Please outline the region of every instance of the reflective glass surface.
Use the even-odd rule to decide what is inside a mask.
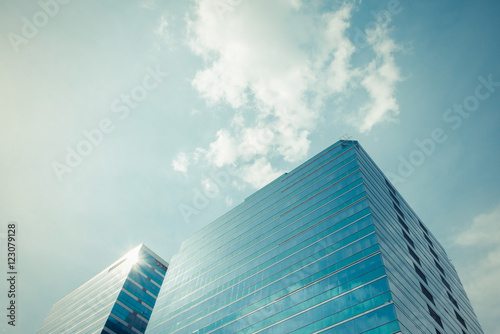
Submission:
[[[131,334],[144,333],[155,304],[157,296],[166,273],[167,264],[160,258],[145,246],[140,245],[83,285],[53,305],[38,333],[104,333]]]
[[[336,145],[247,198],[244,203],[206,227],[184,243],[180,252],[173,259],[148,328],[147,333],[231,333],[280,332],[289,327],[319,330],[378,309],[392,300],[359,165],[356,159],[356,147]],[[385,325],[396,319],[394,310],[393,316],[366,330]]]
[[[205,227],[183,243],[180,252],[174,256],[147,329],[147,333],[350,333],[434,333],[482,333],[481,329],[456,272],[442,247],[362,148],[356,141],[339,141],[292,171],[283,175],[247,198],[244,202]]]

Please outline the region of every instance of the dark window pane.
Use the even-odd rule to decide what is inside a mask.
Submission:
[[[427,304],[429,312],[431,316],[436,322],[437,323],[443,328],[442,322],[441,319],[437,313],[428,305]]]
[[[451,293],[451,288],[449,284],[442,275],[441,278],[441,279],[443,283]]]
[[[427,283],[427,280],[425,274],[418,268],[416,264],[414,264],[414,267],[416,272],[425,283]]]
[[[398,212],[400,216],[404,219],[404,214],[402,212],[395,203],[393,203],[394,209]]]
[[[466,328],[467,328],[465,321],[455,310],[455,313],[456,317],[461,324]]]
[[[428,234],[428,232],[427,228],[423,225],[421,221],[419,219],[419,224],[423,231],[427,234]]]
[[[402,218],[398,216],[398,222],[404,227],[402,228],[406,228],[404,229],[409,232],[409,228],[407,224],[401,219]]]
[[[415,247],[414,243],[408,235],[408,234],[403,231],[403,233],[404,237],[409,244],[413,247]]]
[[[387,179],[386,178],[385,182],[388,188],[394,193],[396,192],[393,186],[389,183]]]
[[[433,247],[433,244],[429,237],[425,234],[424,233],[424,237],[429,244],[429,245]]]
[[[435,261],[437,260],[434,260],[435,266],[440,270],[443,275],[445,275],[444,269]]]
[[[458,310],[459,308],[458,304],[457,302],[452,295],[448,292],[447,293],[449,299]]]
[[[420,282],[420,286],[423,293],[431,302],[435,305],[433,296],[431,294]]]
[[[410,254],[415,260],[419,265],[421,264],[420,259],[410,247],[408,245],[408,249]]]

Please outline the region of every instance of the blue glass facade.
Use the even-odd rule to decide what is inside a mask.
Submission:
[[[183,243],[181,250],[172,260],[146,333],[336,333],[482,333],[476,318],[456,273],[444,250],[356,141],[339,141],[289,173],[283,175],[249,197],[240,205],[207,226]]]
[[[356,143],[357,155],[366,189],[384,263],[402,333],[483,333],[455,269],[443,248],[401,196],[389,182],[363,149]]]
[[[84,333],[137,334],[145,332],[150,317],[166,273],[168,264],[144,245],[139,245],[96,276],[53,305],[38,333]]]

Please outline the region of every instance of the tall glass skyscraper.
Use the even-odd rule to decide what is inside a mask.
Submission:
[[[51,333],[72,334],[76,333],[89,334],[95,333],[126,334],[140,334],[145,332],[150,317],[167,270],[168,264],[148,248],[141,244],[129,252],[106,269],[53,305],[38,333],[42,334]]]
[[[357,142],[344,140],[336,143],[289,173],[283,175],[249,197],[241,204],[207,226],[183,243],[181,250],[172,260],[147,330],[149,334],[172,333],[333,333],[337,334],[416,333],[483,333],[456,272],[443,248]]]

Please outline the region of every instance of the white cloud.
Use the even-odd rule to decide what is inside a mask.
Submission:
[[[358,70],[353,70],[350,64],[351,57],[355,51],[355,47],[351,41],[346,37],[346,30],[350,25],[349,21],[353,5],[347,4],[337,12],[325,15],[327,21],[324,33],[324,39],[323,43],[330,47],[323,49],[326,53],[319,58],[323,64],[327,63],[327,68],[324,72],[326,80],[324,84],[328,94],[345,92],[348,84],[354,76],[360,75]]]
[[[485,319],[496,319],[500,313],[500,305],[498,301],[498,283],[500,280],[500,204],[490,213],[478,215],[473,221],[469,228],[459,234],[455,238],[455,243],[460,246],[464,247],[464,252],[468,254],[459,259],[460,267],[464,269],[461,273],[463,283],[469,297],[474,304],[478,316],[480,320]],[[500,333],[496,323],[487,323],[483,320],[483,326],[486,328],[496,329],[496,333]]]
[[[264,158],[259,158],[252,163],[243,167],[242,172],[242,176],[243,180],[257,188],[261,188],[267,184],[283,174],[283,172],[275,170],[268,161]]]
[[[500,205],[493,212],[486,214],[482,214],[476,217],[469,228],[458,235],[455,240],[458,245],[465,246],[478,246],[482,247],[487,246],[496,246],[500,247]]]
[[[254,156],[259,155],[267,155],[271,149],[275,138],[275,133],[268,128],[264,126],[257,126],[259,127],[247,128],[242,129],[241,134],[241,140],[238,149],[241,158],[245,161],[251,160]]]
[[[218,167],[221,167],[227,164],[234,163],[237,157],[237,147],[236,142],[229,132],[223,129],[217,132],[217,139],[210,144],[210,148],[206,156],[208,160]]]
[[[231,163],[237,163],[245,172],[252,173],[256,161],[269,163],[269,159],[278,157],[291,162],[301,159],[306,155],[310,144],[309,136],[321,114],[326,98],[333,96],[340,100],[351,93],[351,89],[365,88],[372,100],[364,105],[354,119],[350,113],[344,118],[355,121],[360,131],[369,131],[375,124],[390,119],[389,113],[397,114],[398,108],[394,95],[395,84],[399,80],[399,71],[394,61],[393,52],[397,50],[396,44],[389,38],[386,23],[377,25],[367,39],[375,54],[373,61],[354,67],[351,61],[356,48],[347,36],[354,7],[353,2],[347,0],[340,4],[336,10],[326,13],[315,12],[311,7],[305,8],[300,0],[263,1],[218,1],[216,7],[213,0],[197,0],[194,14],[188,19],[189,45],[192,51],[205,59],[205,67],[197,72],[192,82],[193,86],[210,105],[223,104],[238,111],[228,127],[218,131],[214,142],[210,143],[205,156],[209,163],[219,167]],[[243,173],[241,178],[261,183],[254,176]]]
[[[372,100],[361,109],[363,120],[360,127],[360,132],[367,132],[376,124],[385,120],[391,120],[391,111],[394,116],[399,115],[399,108],[395,96],[395,86],[397,82],[401,80],[399,69],[395,62],[393,54],[399,48],[388,36],[388,30],[386,24],[378,24],[375,29],[368,32],[368,41],[373,48],[376,54],[376,59],[372,60],[366,69],[364,74],[364,78],[361,83],[365,88],[369,94]]]
[[[187,173],[188,167],[190,163],[189,158],[187,154],[183,152],[182,152],[177,155],[177,157],[173,160],[172,165],[173,169],[178,172]]]
[[[162,37],[162,38],[165,42],[169,42],[171,39],[169,33],[169,32],[167,29],[169,25],[167,19],[166,15],[165,14],[161,16],[160,21],[155,31],[156,34]]]

